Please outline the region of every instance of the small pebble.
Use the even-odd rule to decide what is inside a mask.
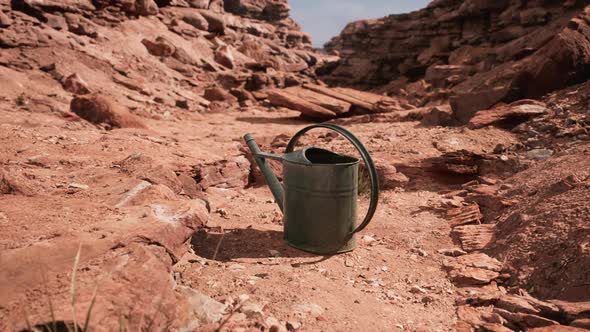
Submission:
[[[420,286],[414,285],[410,290],[410,292],[416,294],[420,293],[425,294],[428,292]]]

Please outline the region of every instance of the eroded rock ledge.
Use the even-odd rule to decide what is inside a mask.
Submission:
[[[348,24],[341,34],[326,44],[327,50],[339,55],[341,59],[322,70],[322,78],[329,83],[376,90],[394,96],[409,96],[413,104],[437,104],[450,98],[456,120],[465,123],[478,111],[486,109],[500,102],[508,103],[525,98],[538,98],[546,93],[588,79],[590,60],[590,16],[586,1],[534,2],[508,1],[472,1],[442,0],[431,2],[426,8],[409,14],[393,15],[378,19],[358,21]]]

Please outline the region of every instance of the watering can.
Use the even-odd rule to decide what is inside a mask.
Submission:
[[[355,234],[364,229],[372,219],[378,203],[379,187],[375,166],[367,150],[353,134],[338,125],[321,123],[309,126],[299,131],[288,143],[285,154],[279,155],[262,152],[251,134],[246,134],[244,138],[271,191],[283,214],[284,236],[287,244],[298,249],[317,254],[333,254],[351,251],[355,248]],[[313,128],[324,128],[336,131],[354,145],[362,157],[368,171],[371,187],[370,204],[366,215],[360,225],[356,226],[357,214],[357,206],[359,159],[314,147],[306,147],[297,151],[293,151],[300,137]],[[280,161],[283,167],[283,184],[281,184],[267,163],[268,159]]]

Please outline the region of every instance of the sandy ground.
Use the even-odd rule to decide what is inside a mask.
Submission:
[[[244,295],[264,308],[264,313],[308,331],[378,331],[394,329],[416,331],[451,331],[455,318],[455,290],[441,269],[442,256],[436,250],[453,247],[449,234],[449,224],[436,212],[442,198],[440,190],[456,188],[453,179],[438,177],[433,173],[417,171],[424,162],[446,151],[465,149],[490,151],[497,144],[515,140],[508,133],[495,129],[471,130],[436,127],[424,127],[414,122],[392,123],[363,123],[358,119],[346,119],[346,127],[359,136],[380,163],[387,162],[407,171],[411,181],[406,187],[383,191],[376,215],[369,227],[359,235],[358,248],[350,253],[329,257],[315,256],[290,248],[283,241],[280,214],[266,186],[225,189],[209,188],[206,193],[212,212],[207,228],[194,235],[187,252],[173,268],[175,280],[224,302]],[[2,163],[7,167],[20,169],[26,182],[36,192],[31,196],[5,195],[0,198],[3,231],[0,239],[5,257],[24,259],[36,255],[56,278],[67,276],[79,242],[89,243],[90,251],[100,251],[100,245],[92,245],[92,239],[117,237],[116,233],[103,228],[103,224],[123,216],[113,205],[125,191],[126,176],[112,166],[138,151],[178,170],[241,154],[241,135],[250,131],[263,143],[281,134],[291,135],[307,124],[288,111],[268,112],[257,110],[219,114],[183,114],[182,119],[171,121],[145,120],[150,129],[128,129],[103,131],[85,122],[70,122],[51,114],[4,110],[0,114]],[[19,302],[32,296],[31,290],[38,288],[35,272],[23,273],[25,267],[35,263],[23,263],[7,267],[2,289],[5,296],[0,313],[13,317]],[[325,133],[320,130],[305,139],[305,143],[350,153],[351,149],[343,139],[322,139],[317,137]],[[67,296],[67,281],[49,283],[56,297]],[[360,197],[360,208],[366,208],[367,197]],[[87,189],[72,188],[71,183],[85,184]],[[214,258],[214,248],[219,244],[219,250]]]

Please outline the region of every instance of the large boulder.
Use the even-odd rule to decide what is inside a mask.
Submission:
[[[580,18],[575,18],[570,21],[568,26],[543,47],[536,52],[530,59],[527,64],[522,79],[522,93],[525,97],[534,98],[540,97],[547,93],[567,86],[573,84],[582,82],[590,78],[590,27],[588,23],[590,15],[584,19]]]
[[[76,114],[81,118],[95,124],[104,124],[116,128],[125,128],[129,127],[134,128],[145,128],[145,126],[138,117],[132,114],[124,107],[118,104],[110,97],[98,94],[92,94],[94,95],[78,96],[72,99],[70,106],[72,112]]]
[[[0,28],[4,28],[10,26],[12,23],[12,19],[10,18],[5,14],[1,11],[0,12]]]
[[[138,15],[145,16],[155,15],[159,13],[159,9],[158,6],[154,0],[136,0],[136,11]]]
[[[224,19],[223,15],[222,15],[205,10],[198,11],[205,19],[208,23],[208,31],[210,32],[222,34],[225,32],[226,26],[225,19]]]
[[[566,27],[537,50],[532,56],[516,61],[508,62],[489,71],[477,74],[454,88],[451,98],[451,103],[455,117],[460,123],[467,123],[476,112],[488,109],[498,103],[503,102],[507,103],[524,98],[538,98],[551,91],[584,81],[590,77],[590,27],[585,20],[578,18],[573,18]]]
[[[290,9],[286,0],[224,0],[224,7],[225,11],[238,15],[246,17],[269,21],[277,21],[289,18],[289,13]]]
[[[204,98],[210,101],[223,101],[233,103],[237,102],[239,100],[236,97],[227,91],[221,88],[217,87],[210,87],[212,88],[207,88],[204,93]]]
[[[522,68],[522,64],[516,63],[506,63],[490,71],[476,74],[469,79],[456,86],[452,91],[450,102],[454,115],[455,119],[462,123],[467,123],[476,112],[487,109],[500,102],[511,102],[521,98],[521,93],[516,78],[521,72]]]
[[[544,114],[548,112],[547,107],[541,103],[530,100],[523,100],[507,105],[498,105],[491,109],[477,112],[469,122],[469,128],[476,129],[491,125],[496,125],[510,129],[521,123],[533,118]]]
[[[148,39],[144,39],[140,42],[145,46],[149,53],[155,56],[159,56],[164,57],[172,56],[175,52],[176,48],[172,43],[163,37],[159,36],[153,41]]]
[[[92,21],[82,16],[71,13],[67,13],[63,16],[65,16],[66,23],[69,31],[76,34],[80,35],[87,36],[94,38],[98,37],[98,34],[96,26]]]
[[[218,63],[229,69],[233,69],[235,66],[235,61],[233,53],[230,47],[226,45],[218,48],[215,52],[214,56],[214,60]]]
[[[209,27],[209,23],[208,22],[202,15],[197,12],[193,12],[189,13],[186,13],[182,18],[183,21],[197,29],[201,30],[208,31]]]

